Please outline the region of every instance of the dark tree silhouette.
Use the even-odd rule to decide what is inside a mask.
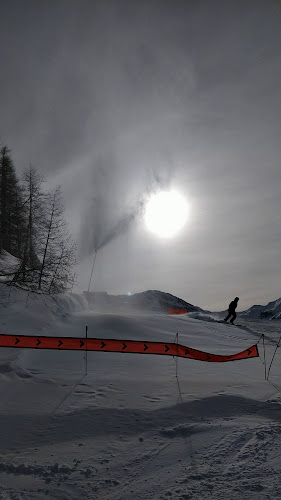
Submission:
[[[42,291],[46,293],[55,293],[62,292],[72,287],[75,280],[75,274],[72,269],[76,262],[75,254],[76,248],[69,234],[67,225],[64,218],[64,206],[61,191],[61,187],[57,187],[52,193],[46,193],[43,189],[43,179],[32,165],[24,172],[23,185],[20,187],[9,150],[5,145],[0,151],[0,252],[4,250],[18,258],[20,262],[17,271],[4,273],[6,278],[6,282],[23,285],[29,289]]]
[[[0,251],[4,249],[10,253],[18,257],[22,257],[22,247],[24,224],[24,220],[22,195],[22,191],[19,184],[11,157],[10,150],[5,146],[0,149]]]
[[[57,293],[66,290],[72,283],[74,279],[74,274],[72,269],[76,262],[75,255],[75,246],[68,232],[68,228],[64,218],[64,206],[60,186],[58,186],[53,193],[49,194],[47,200],[45,210],[46,214],[45,223],[45,234],[42,261],[39,276],[38,288],[43,289],[51,293]]]

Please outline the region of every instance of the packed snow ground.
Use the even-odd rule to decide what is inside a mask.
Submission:
[[[265,380],[263,343],[259,341],[260,358],[224,363],[208,363],[164,356],[88,352],[88,374],[85,376],[85,356],[83,352],[0,348],[0,440],[1,444],[0,467],[0,500],[42,500],[106,499],[110,500],[153,499],[281,499],[281,440],[280,349],[278,349],[270,374],[270,381]],[[281,332],[280,322],[242,322],[243,328],[195,319],[188,316],[174,317],[163,314],[90,311],[82,296],[60,297],[55,300],[13,289],[8,297],[9,287],[0,284],[0,333],[84,337],[86,324],[92,337],[173,342],[177,332],[181,344],[213,353],[232,354],[256,343],[264,332],[267,369]]]

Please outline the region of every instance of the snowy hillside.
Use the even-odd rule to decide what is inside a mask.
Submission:
[[[169,308],[185,309],[189,312],[198,311],[202,310],[198,307],[193,305],[183,300],[168,293],[156,290],[150,290],[143,292],[130,295],[110,295],[105,292],[84,292],[84,296],[88,300],[89,306],[94,307],[99,310],[108,311],[118,310],[121,308],[124,310],[146,310],[162,312],[167,312]]]
[[[268,303],[268,304],[264,306],[260,305],[255,305],[240,314],[240,316],[246,319],[268,319],[270,320],[281,319],[281,298],[280,298],[276,300]]]
[[[3,249],[0,253],[0,282],[4,283],[11,280],[13,278],[14,274],[18,269],[20,265],[20,260],[15,257],[4,250]]]
[[[201,309],[199,306],[195,306],[169,293],[156,290],[148,290],[143,292],[130,295],[111,295],[105,292],[84,292],[84,296],[89,306],[101,311],[118,311],[121,307],[123,311],[136,310],[162,312],[167,313],[169,308],[186,309],[192,318],[212,322],[216,321],[224,317],[228,311],[212,312]],[[266,305],[255,305],[245,311],[238,313],[238,317],[244,318],[249,320],[254,319],[266,319],[270,320],[281,319],[281,298],[275,301],[271,302]]]
[[[279,348],[268,381],[264,379],[264,351],[260,341],[260,357],[226,363],[209,363],[167,356],[102,352],[88,352],[86,367],[85,352],[11,348],[0,348],[0,436],[1,444],[0,467],[0,499],[19,500],[92,500],[201,499],[280,499],[280,466],[281,436],[280,429],[280,352]],[[14,289],[0,284],[0,334],[15,334],[84,337],[87,324],[89,337],[167,342],[174,342],[177,332],[179,344],[218,354],[234,354],[258,342],[262,331],[266,333],[266,351],[267,369],[281,331],[280,322],[245,322],[243,328],[193,319],[187,315],[176,317],[153,311],[117,311],[99,312],[89,308],[84,296],[59,296],[55,300]]]

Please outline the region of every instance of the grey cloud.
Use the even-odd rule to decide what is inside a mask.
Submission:
[[[11,0],[0,5],[1,28],[0,39],[1,76],[0,87],[0,138],[12,148],[16,167],[21,170],[31,163],[38,167],[50,182],[63,184],[69,218],[80,249],[81,262],[95,249],[105,244],[108,262],[103,262],[101,254],[97,260],[104,269],[104,281],[108,290],[122,291],[128,285],[124,276],[131,273],[130,288],[162,287],[200,305],[217,304],[226,293],[231,292],[230,268],[236,277],[235,282],[250,300],[248,290],[251,282],[255,295],[256,274],[259,269],[268,293],[280,294],[276,278],[272,281],[273,271],[279,268],[281,238],[279,214],[280,166],[280,27],[281,15],[279,2],[272,0],[181,1],[167,0],[151,1],[97,0],[42,2],[27,0]],[[143,234],[135,236],[145,200],[154,190],[175,186],[191,199],[193,211],[190,224],[182,237],[167,247]],[[122,238],[126,233],[133,243],[134,265],[128,261],[114,269],[114,252],[128,251]],[[148,261],[145,245],[155,246]],[[182,283],[183,269],[188,275],[187,283]],[[81,272],[83,287],[88,270]],[[101,278],[97,286],[104,286]]]
[[[130,177],[129,173],[122,175],[122,169],[112,163],[114,159],[106,157],[99,160],[93,170],[91,186],[91,192],[89,195],[88,203],[85,203],[83,216],[81,222],[79,239],[80,243],[81,256],[85,257],[107,245],[124,232],[128,231],[137,218],[143,214],[144,206],[146,201],[151,194],[162,189],[168,189],[173,174],[169,165],[166,169],[159,170],[155,167],[145,168],[145,174],[142,179],[134,174]],[[137,183],[137,190],[133,187]],[[133,198],[131,193],[135,193]],[[119,177],[122,179],[121,183]]]

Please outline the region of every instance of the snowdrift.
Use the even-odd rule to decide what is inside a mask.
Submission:
[[[210,495],[217,499],[247,500],[280,499],[280,456],[281,446],[280,419],[280,350],[278,350],[269,381],[264,379],[263,350],[260,344],[261,358],[242,359],[229,363],[207,363],[194,359],[115,352],[85,352],[46,349],[0,348],[0,432],[1,448],[0,471],[0,497],[4,499],[37,500],[75,500],[79,498],[109,500],[156,500],[170,498],[177,500],[195,499],[210,500]],[[46,336],[56,339],[83,337],[86,324],[90,338],[116,339],[121,345],[124,337],[136,343],[143,341],[161,342],[174,348],[177,335],[180,344],[202,352],[212,352],[222,356],[238,353],[258,342],[261,333],[266,333],[266,355],[267,367],[281,332],[277,322],[251,322],[244,328],[217,323],[211,313],[194,311],[186,315],[170,315],[162,310],[131,309],[125,313],[123,308],[107,311],[92,307],[84,295],[64,295],[53,298],[8,287],[2,284],[0,288],[0,334]]]

